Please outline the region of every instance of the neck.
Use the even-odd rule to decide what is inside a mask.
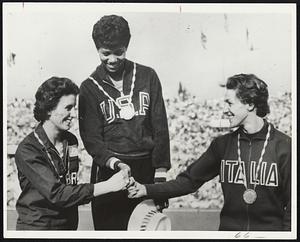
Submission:
[[[56,128],[54,126],[48,119],[47,121],[45,121],[43,125],[42,125],[44,129],[47,136],[54,146],[55,146],[58,141],[59,141],[60,137],[60,131]]]
[[[262,128],[264,124],[264,120],[256,115],[249,119],[245,122],[243,127],[246,133],[251,134],[253,134],[259,132]]]

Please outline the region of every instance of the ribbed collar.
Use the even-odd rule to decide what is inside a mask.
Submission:
[[[270,139],[274,138],[273,137],[274,131],[274,127],[271,123],[267,122],[264,118],[264,124],[260,131],[259,131],[255,133],[250,135],[246,134],[242,126],[241,126],[233,133],[236,133],[236,136],[239,132],[240,134],[241,139],[248,140],[255,140],[253,139],[261,140],[265,140],[268,128],[268,125],[271,125],[270,135]]]

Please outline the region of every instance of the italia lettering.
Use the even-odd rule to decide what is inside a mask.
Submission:
[[[224,172],[225,160],[223,160],[221,161],[220,174],[220,182],[224,182]]]
[[[227,160],[226,163],[227,166],[229,166],[228,171],[228,182],[231,183],[233,182],[234,171],[234,167],[238,164],[238,161],[235,161]]]
[[[250,170],[246,172],[246,176],[249,184],[252,185],[256,184],[257,185],[271,186],[274,187],[278,186],[278,170],[277,163],[272,163],[262,162],[256,178],[256,172],[258,161],[251,161],[248,167]],[[241,164],[240,166],[237,160],[222,160],[220,166],[220,182],[225,183],[243,184],[244,182],[245,167],[245,162],[241,160]]]
[[[268,183],[268,186],[278,186],[278,174],[277,165],[276,163],[272,163],[270,168],[269,171],[266,182],[267,185]]]
[[[242,162],[240,167],[239,165],[235,176],[235,178],[234,183],[239,184],[244,184],[244,178],[243,174],[245,174],[245,166],[244,162]]]
[[[266,168],[267,164],[266,162],[262,162],[260,170],[260,179],[261,177],[260,182],[261,185],[265,185],[266,182],[265,178],[266,180]]]
[[[255,161],[251,161],[250,166],[250,175],[251,173],[250,180],[250,184],[259,184],[259,181],[255,179],[256,177],[256,163]]]

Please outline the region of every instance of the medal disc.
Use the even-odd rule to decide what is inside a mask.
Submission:
[[[134,110],[132,103],[131,105],[129,105],[125,106],[120,109],[120,118],[127,120],[128,120],[132,119],[135,113]]]
[[[243,194],[243,198],[245,202],[245,203],[249,204],[253,204],[256,201],[257,195],[255,191],[256,190],[251,189],[247,189]]]

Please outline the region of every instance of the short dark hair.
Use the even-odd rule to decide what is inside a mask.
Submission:
[[[101,18],[93,27],[92,37],[96,46],[97,50],[102,47],[107,48],[114,48],[122,46],[128,47],[131,35],[130,36],[130,31],[128,23],[123,17],[115,15],[106,15]]]
[[[256,114],[260,117],[265,117],[270,111],[268,101],[269,95],[268,91],[268,87],[266,83],[253,74],[238,74],[228,78],[225,86],[227,89],[231,89],[236,90],[236,95],[242,103],[247,104],[253,104],[256,109]]]
[[[67,95],[73,94],[76,95],[79,93],[79,89],[77,85],[68,78],[51,77],[42,84],[38,89],[35,95],[36,100],[34,106],[34,118],[38,121],[43,122],[48,119],[48,112],[55,109],[61,97]]]

